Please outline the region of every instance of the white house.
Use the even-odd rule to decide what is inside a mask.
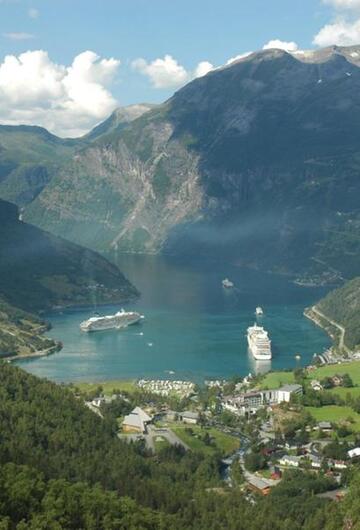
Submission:
[[[300,457],[288,455],[285,455],[279,460],[279,464],[284,466],[299,467],[300,461]]]
[[[359,457],[360,455],[360,447],[355,447],[357,448],[352,449],[347,452],[348,456],[351,458]]]

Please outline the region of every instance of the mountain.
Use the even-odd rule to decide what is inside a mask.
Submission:
[[[265,50],[248,56],[193,81],[180,90],[168,101],[144,114],[125,127],[115,128],[95,140],[66,162],[25,211],[26,219],[59,235],[104,252],[114,249],[130,251],[212,255],[238,263],[297,275],[307,273],[310,279],[325,277],[332,280],[340,276],[351,277],[360,272],[360,182],[359,178],[360,162],[359,125],[360,121],[360,47],[331,47],[323,50],[290,54],[282,50]]]
[[[50,133],[42,127],[22,125],[18,126],[0,125],[0,198],[13,202],[22,207],[33,201],[50,182],[52,178],[63,164],[74,156],[76,152],[104,134],[117,129],[119,130],[155,106],[144,103],[117,108],[106,121],[97,126],[88,134],[81,138],[75,139],[62,139]]]
[[[26,310],[36,311],[50,308],[57,305],[66,306],[72,305],[114,302],[121,302],[138,295],[137,291],[126,279],[116,267],[94,252],[43,231],[18,219],[18,211],[16,206],[0,200],[0,293],[9,303]]]
[[[128,124],[143,115],[143,114],[156,107],[155,104],[140,103],[118,108],[111,114],[109,118],[95,127],[86,135],[81,140],[93,140],[98,138],[115,130],[120,130]]]
[[[117,268],[98,254],[45,232],[38,228],[20,221],[17,206],[1,200],[0,202],[0,355],[27,355],[36,351],[53,350],[57,348],[57,343],[43,336],[47,328],[46,323],[33,314],[45,309],[50,309],[55,306],[90,305],[97,303],[121,303],[137,296],[138,292],[126,279]]]
[[[32,126],[12,126],[0,125],[0,194],[2,198],[23,206],[35,199],[36,197],[50,181],[64,160],[73,154],[78,142],[74,140],[61,139],[50,133],[44,128]]]
[[[334,290],[316,304],[316,308],[329,319],[339,324],[345,329],[344,338],[344,345],[351,350],[358,350],[360,347],[360,277],[356,277],[341,287]],[[338,331],[333,329],[338,334]]]

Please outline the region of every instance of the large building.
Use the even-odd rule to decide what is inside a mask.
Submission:
[[[237,414],[243,415],[248,412],[252,412],[263,406],[279,404],[283,402],[290,402],[293,395],[302,395],[303,390],[301,385],[297,384],[288,384],[277,389],[263,390],[248,392],[233,396],[225,396],[222,404],[223,408]]]
[[[123,432],[142,433],[142,434],[146,433],[146,428],[148,424],[153,420],[147,413],[137,406],[133,410],[129,415],[126,415],[122,423]]]

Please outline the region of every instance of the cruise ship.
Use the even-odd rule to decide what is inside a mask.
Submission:
[[[249,348],[253,356],[257,360],[271,360],[272,356],[271,347],[271,340],[269,339],[267,331],[262,327],[255,324],[247,329],[247,337]]]
[[[122,309],[122,310],[113,315],[100,316],[96,316],[92,317],[85,321],[80,324],[80,329],[86,332],[99,331],[113,329],[120,329],[125,328],[131,325],[135,324],[144,318],[144,316],[136,312],[127,312]]]

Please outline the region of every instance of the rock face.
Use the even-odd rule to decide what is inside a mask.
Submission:
[[[330,48],[314,52],[290,54],[280,50],[268,50],[253,54],[192,82],[176,93],[169,101],[147,112],[125,126],[107,125],[101,135],[71,156],[25,211],[25,218],[53,232],[102,251],[114,248],[128,251],[193,253],[220,256],[241,263],[291,273],[311,272],[350,276],[360,272],[360,157],[359,133],[360,123],[360,47]]]
[[[138,295],[137,291],[125,278],[116,267],[98,254],[45,232],[35,227],[19,221],[17,207],[0,199],[0,301],[4,300],[14,306],[31,311],[50,308],[56,305],[91,305],[99,303],[123,302]]]

